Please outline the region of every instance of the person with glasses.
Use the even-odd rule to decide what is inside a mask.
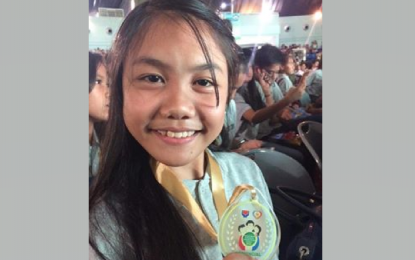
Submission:
[[[253,67],[254,72],[254,76],[248,84],[238,90],[239,95],[235,97],[235,101],[237,108],[241,112],[244,122],[239,129],[238,136],[242,139],[260,139],[270,134],[277,125],[273,125],[274,120],[269,120],[276,117],[281,116],[285,108],[291,103],[300,99],[304,92],[305,86],[305,78],[302,79],[297,87],[293,87],[284,95],[275,81],[284,59],[284,55],[277,47],[267,44],[260,49],[256,51]]]
[[[235,100],[239,100],[243,99],[237,92],[239,88],[244,87],[253,78],[249,76],[250,72],[249,59],[243,52],[239,52],[238,55],[239,61],[238,72],[230,94],[230,99],[227,105],[223,129],[220,134],[209,148],[216,151],[230,151],[243,154],[248,152],[248,151],[260,148],[267,148],[287,155],[298,161],[300,163],[304,165],[305,162],[304,157],[301,152],[289,147],[279,144],[264,141],[256,139],[245,139],[237,136],[239,129],[244,122],[243,114],[250,109],[249,105],[236,105]],[[263,108],[264,112],[268,109],[272,110],[276,108],[268,108],[267,107]],[[261,113],[261,110],[258,110],[257,113]]]

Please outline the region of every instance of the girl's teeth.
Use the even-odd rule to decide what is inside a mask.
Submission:
[[[175,138],[184,138],[192,136],[195,132],[196,131],[190,131],[178,132],[166,131],[162,130],[158,130],[158,131],[161,135],[170,137]]]
[[[164,136],[166,135],[166,131],[162,130],[158,130],[159,133]]]

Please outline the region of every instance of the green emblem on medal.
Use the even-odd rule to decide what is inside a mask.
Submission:
[[[246,254],[261,260],[269,260],[274,256],[278,248],[280,240],[280,230],[278,221],[274,213],[267,207],[262,204],[257,200],[255,191],[251,191],[252,195],[250,199],[241,200],[242,192],[233,200],[225,211],[220,221],[218,239],[223,255],[233,253],[241,253]]]

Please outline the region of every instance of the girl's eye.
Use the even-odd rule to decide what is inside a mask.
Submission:
[[[197,80],[195,83],[201,86],[206,87],[210,87],[214,85],[213,82],[210,81],[205,79],[200,79],[202,80]]]
[[[164,83],[164,81],[162,77],[155,75],[150,75],[146,76],[141,78],[141,79],[152,83]]]
[[[102,80],[98,79],[95,81],[95,84],[99,84],[99,86],[102,82]]]

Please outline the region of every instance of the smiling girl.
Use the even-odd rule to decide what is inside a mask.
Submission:
[[[236,74],[234,70],[238,62],[234,40],[230,31],[219,17],[199,0],[157,0],[146,2],[136,7],[126,18],[119,30],[110,55],[111,96],[109,119],[104,139],[99,173],[90,193],[90,259],[223,259],[217,237],[220,218],[236,186],[247,183],[254,186],[266,196],[260,199],[263,204],[271,204],[269,193],[261,172],[254,162],[247,158],[233,153],[213,153],[206,148],[219,134],[223,125],[228,96]],[[225,259],[248,259],[247,256],[230,254]]]

